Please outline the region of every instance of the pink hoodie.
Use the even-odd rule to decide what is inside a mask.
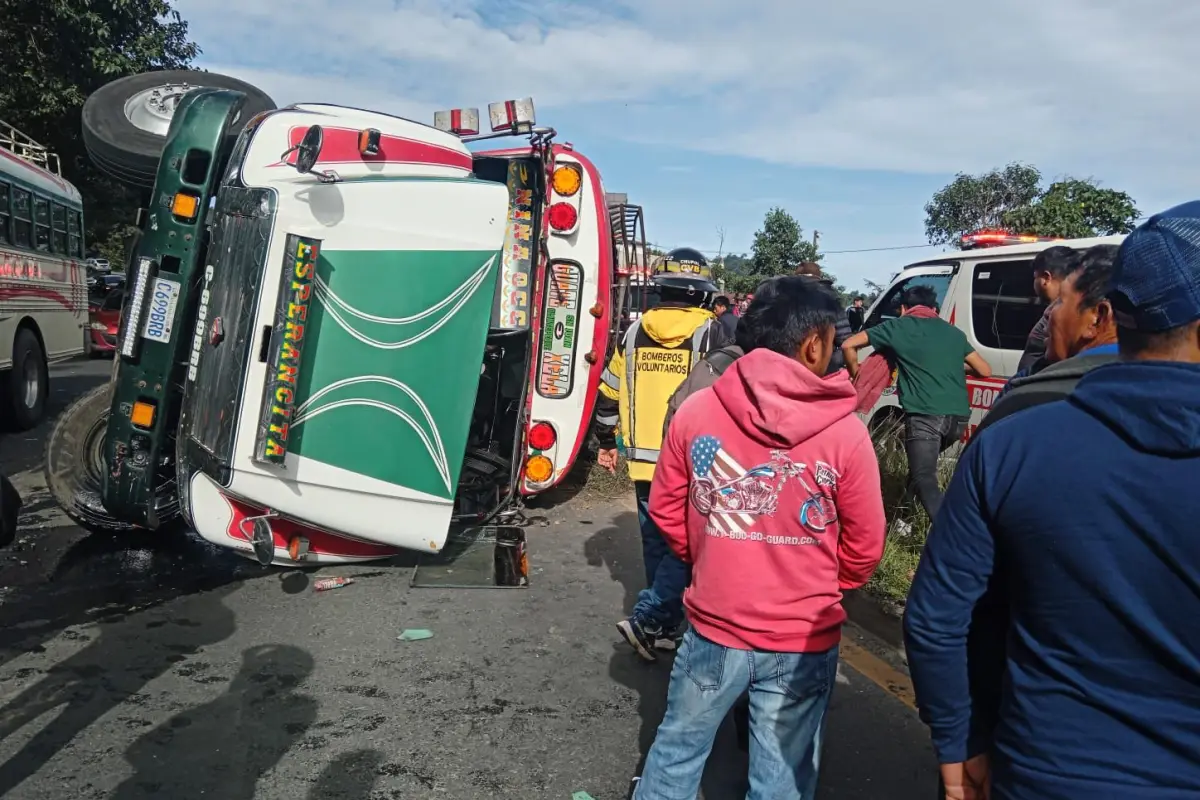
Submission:
[[[845,613],[841,606],[842,590],[860,587],[869,579],[883,552],[885,525],[877,460],[867,429],[855,415],[856,391],[844,370],[822,379],[792,359],[759,348],[738,359],[711,387],[686,400],[672,421],[658,460],[648,510],[671,548],[693,568],[692,581],[683,598],[690,621],[700,635],[726,647],[782,652],[818,652],[838,644]]]

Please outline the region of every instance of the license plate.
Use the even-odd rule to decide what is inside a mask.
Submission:
[[[171,338],[174,316],[180,293],[180,283],[162,278],[156,278],[149,288],[151,293],[146,320],[143,326],[142,337],[148,340],[167,344]]]

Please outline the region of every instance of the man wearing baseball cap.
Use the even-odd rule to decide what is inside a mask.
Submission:
[[[1088,371],[1068,398],[1025,410],[986,429],[963,456],[930,535],[907,605],[904,634],[919,708],[931,731],[948,798],[1010,800],[1164,800],[1200,796],[1200,537],[1200,490],[1200,205],[1199,200],[1160,213],[1132,232],[1120,247],[1108,295],[1118,327],[1118,361]],[[988,588],[1006,607],[1007,615],[974,613]]]

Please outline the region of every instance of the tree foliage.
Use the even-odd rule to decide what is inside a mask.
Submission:
[[[926,236],[932,244],[957,244],[963,234],[986,228],[1002,228],[1007,212],[1029,206],[1039,195],[1040,172],[1034,167],[1013,162],[1003,168],[977,176],[958,173],[950,184],[937,192],[926,206]]]
[[[1089,180],[1068,179],[1051,184],[1031,205],[1008,212],[1005,217],[1005,227],[1020,233],[1077,238],[1132,232],[1140,215],[1132,198],[1127,193],[1099,187]]]
[[[1133,228],[1139,213],[1132,198],[1125,192],[1102,188],[1090,179],[1066,178],[1041,189],[1041,172],[1029,165],[1014,163],[1003,168],[976,176],[961,173],[948,185],[936,193],[925,208],[927,239],[934,244],[958,244],[964,234],[983,229],[1004,229],[1016,233],[1077,238],[1128,232]]]
[[[166,0],[0,0],[0,117],[60,155],[64,177],[76,185],[82,194],[89,242],[117,264],[124,259],[124,238],[129,232],[141,198],[133,191],[103,176],[89,161],[81,139],[81,112],[84,101],[94,91],[112,80],[148,70],[187,68],[200,51],[187,37],[187,24]]]
[[[821,257],[814,244],[801,238],[803,232],[795,218],[781,208],[775,207],[767,212],[762,228],[755,233],[752,251],[752,267],[754,274],[769,277],[792,274],[801,263],[819,261]]]

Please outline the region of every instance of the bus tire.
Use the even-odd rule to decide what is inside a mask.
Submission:
[[[48,364],[40,341],[32,329],[22,326],[16,332],[12,354],[13,364],[11,370],[2,376],[3,404],[7,412],[8,427],[17,431],[27,431],[36,426],[44,418],[49,388]]]
[[[122,522],[111,515],[103,506],[100,491],[104,466],[103,445],[113,394],[112,383],[107,383],[81,396],[58,417],[48,439],[45,460],[45,478],[52,496],[70,519],[88,531],[106,533],[118,533],[136,530],[136,526]]]
[[[125,109],[130,101],[157,88],[187,86],[236,90],[246,95],[245,103],[227,131],[229,139],[235,138],[247,122],[259,113],[277,108],[271,98],[259,89],[241,80],[223,75],[195,70],[163,70],[128,76],[109,83],[92,93],[84,104],[82,115],[83,140],[90,157],[99,169],[123,183],[137,187],[152,188],[157,173],[159,160],[166,142],[165,132],[160,133],[135,124]]]

